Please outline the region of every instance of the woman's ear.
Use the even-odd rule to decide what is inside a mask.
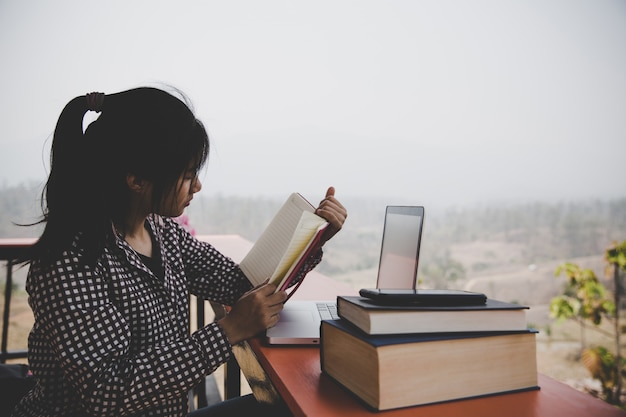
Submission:
[[[126,182],[129,189],[134,192],[141,193],[146,192],[150,183],[146,180],[139,177],[134,174],[130,173],[126,175]]]

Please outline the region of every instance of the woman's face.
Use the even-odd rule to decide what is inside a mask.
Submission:
[[[202,186],[197,174],[197,170],[190,168],[181,175],[176,185],[164,198],[162,206],[161,215],[169,217],[177,217],[183,214],[184,210],[190,203],[193,198],[193,194],[201,190]]]

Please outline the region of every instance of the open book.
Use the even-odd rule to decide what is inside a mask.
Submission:
[[[258,286],[269,278],[269,282],[277,286],[277,291],[284,290],[290,286],[298,271],[306,259],[316,248],[323,232],[328,225],[327,221],[314,213],[315,209],[306,199],[297,193],[292,193],[248,253],[240,263],[240,267],[253,286]]]

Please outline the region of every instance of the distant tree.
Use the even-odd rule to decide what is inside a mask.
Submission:
[[[41,225],[29,227],[19,226],[22,224],[32,224],[40,220],[41,212],[40,203],[39,199],[41,190],[41,185],[34,183],[29,183],[0,189],[0,238],[31,237],[39,236],[42,230]]]
[[[430,282],[433,288],[448,288],[450,284],[462,279],[465,278],[465,270],[462,264],[451,257],[449,249],[446,249],[433,256],[422,268],[422,278],[426,281]]]

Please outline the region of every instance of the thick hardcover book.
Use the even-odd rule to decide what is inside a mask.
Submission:
[[[325,219],[315,214],[315,208],[303,197],[297,193],[292,193],[253,246],[240,263],[240,267],[253,286],[258,286],[266,280],[276,285],[278,290],[283,290],[290,286],[299,269],[304,261],[316,248],[323,232],[328,224]]]
[[[322,321],[321,330],[321,370],[347,389],[367,405],[376,410],[385,410],[538,388],[538,380],[536,360],[536,334],[531,331],[413,334],[376,336],[366,335],[344,320]]]
[[[487,298],[486,304],[474,305],[446,306],[394,306],[377,304],[364,297],[354,296],[338,296],[337,301],[338,315],[368,334],[428,333],[435,332],[509,331],[514,330],[527,330],[526,311],[528,307]]]

